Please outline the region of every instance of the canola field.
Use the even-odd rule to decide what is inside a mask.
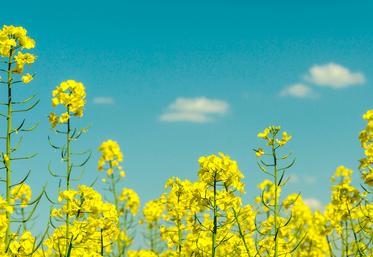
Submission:
[[[96,168],[101,172],[102,183],[87,186],[71,180],[77,167],[83,167],[90,159],[83,156],[76,164],[75,148],[81,136],[89,136],[85,128],[76,127],[77,121],[83,118],[86,96],[84,84],[73,80],[62,81],[51,93],[51,104],[54,110],[49,116],[50,125],[64,144],[56,145],[53,138],[49,138],[50,147],[59,151],[66,170],[62,175],[49,170],[49,179],[61,180],[61,192],[56,192],[59,198],[53,199],[44,190],[34,193],[27,183],[28,174],[22,181],[15,182],[13,164],[17,162],[26,162],[34,156],[19,157],[16,153],[20,146],[14,135],[30,132],[35,128],[13,122],[13,118],[21,119],[26,112],[31,112],[38,102],[33,96],[21,100],[13,98],[14,92],[21,90],[19,84],[31,84],[34,78],[32,64],[38,60],[32,51],[36,44],[25,28],[4,25],[0,31],[1,85],[7,89],[6,101],[1,103],[7,110],[2,115],[1,130],[5,131],[0,151],[1,173],[0,220],[0,256],[59,256],[63,257],[98,256],[160,257],[275,256],[372,256],[373,220],[372,188],[373,184],[373,110],[368,110],[362,117],[366,122],[366,127],[362,129],[357,140],[361,143],[361,161],[357,171],[361,175],[356,187],[352,183],[352,169],[340,165],[331,176],[329,203],[320,210],[312,210],[302,199],[302,195],[297,193],[288,195],[281,194],[289,179],[287,172],[294,165],[294,157],[288,153],[287,144],[293,138],[279,126],[270,126],[257,134],[263,143],[251,153],[257,157],[257,166],[268,178],[258,185],[261,192],[252,203],[246,203],[244,176],[237,163],[224,153],[200,157],[197,181],[184,180],[174,177],[165,182],[163,194],[158,198],[140,205],[140,198],[134,189],[120,187],[120,182],[126,175],[122,167],[123,155],[119,143],[110,139],[101,143],[98,149],[101,155]],[[50,211],[50,219],[42,234],[33,234],[31,227],[36,221],[34,215],[40,207],[41,199],[47,199],[53,206]],[[108,189],[105,198],[96,189],[102,185]],[[135,231],[146,231],[135,237]],[[139,238],[142,242],[134,244]]]

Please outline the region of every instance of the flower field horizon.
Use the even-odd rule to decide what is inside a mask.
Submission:
[[[110,136],[98,142],[91,134],[91,127],[84,118],[90,110],[86,108],[88,91],[85,82],[70,77],[61,79],[56,86],[50,86],[49,99],[39,99],[38,94],[27,95],[25,88],[31,88],[34,81],[43,80],[43,76],[36,75],[34,68],[40,58],[35,54],[37,43],[31,28],[9,25],[3,25],[0,31],[0,85],[4,88],[1,99],[2,143],[0,151],[1,171],[0,222],[0,256],[78,256],[126,256],[130,257],[243,256],[373,256],[373,205],[372,201],[373,185],[373,108],[361,114],[365,126],[356,132],[361,155],[357,167],[344,167],[343,160],[329,176],[330,195],[326,196],[327,202],[323,203],[304,198],[302,192],[290,192],[288,188],[293,176],[297,153],[293,153],[289,142],[296,140],[291,133],[276,123],[257,132],[258,145],[248,145],[249,152],[243,154],[252,155],[257,162],[250,163],[250,174],[227,153],[219,152],[198,157],[198,169],[189,177],[181,179],[177,172],[167,180],[157,182],[165,184],[160,194],[145,202],[141,200],[141,192],[130,184],[131,170],[126,168],[126,163],[131,157],[126,155],[127,145]],[[200,97],[195,99],[179,98],[159,117],[161,121],[177,121],[182,118],[197,123],[211,122],[215,117],[228,112],[229,108],[225,102]],[[49,145],[49,153],[43,153],[43,158],[48,160],[49,166],[25,172],[20,167],[29,167],[40,147],[44,143]],[[37,144],[23,143],[23,139],[32,138],[35,130],[49,131]],[[34,109],[39,107],[39,101],[50,102],[50,108],[40,117],[33,115]],[[245,180],[250,175],[262,179],[255,189],[249,188]],[[98,156],[96,169],[86,171],[88,164],[94,162],[92,156]],[[97,149],[85,149],[84,139],[90,141]],[[28,182],[36,178],[43,187],[34,187]],[[366,79],[360,74],[355,74],[354,79],[361,83]],[[113,100],[108,98],[100,98],[95,101],[106,104]],[[201,113],[195,112],[201,105],[209,107]],[[340,69],[334,64],[330,64],[326,69]],[[186,106],[194,110],[188,113],[182,107]],[[38,121],[43,119],[47,121],[38,127]],[[105,126],[112,127],[117,126],[108,122]],[[83,175],[91,181],[83,180]]]

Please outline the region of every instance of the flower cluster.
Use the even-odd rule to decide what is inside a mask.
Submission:
[[[30,53],[21,52],[25,49],[31,49],[35,47],[35,41],[27,35],[27,30],[22,27],[10,26],[4,25],[0,32],[0,57],[5,57],[10,64],[14,63],[17,65],[10,71],[14,74],[22,74],[24,70],[25,65],[29,66],[35,62],[36,56]],[[20,81],[27,85],[33,79],[33,75],[27,73],[22,76]]]
[[[53,96],[52,101],[52,106],[55,107],[62,104],[65,108],[65,112],[58,116],[53,112],[49,114],[49,120],[53,128],[54,127],[59,124],[67,123],[70,119],[71,115],[79,117],[83,116],[84,107],[86,102],[85,97],[86,99],[86,94],[84,85],[80,82],[76,82],[75,80],[67,80],[58,85],[54,91],[53,89],[52,96]]]
[[[365,129],[360,132],[359,138],[361,145],[362,148],[364,149],[365,157],[360,160],[360,169],[362,169],[362,176],[365,183],[366,184],[370,186],[373,186],[373,166],[372,168],[373,162],[373,110],[369,110],[363,115],[363,119],[367,121],[367,125]]]
[[[36,240],[30,231],[26,230],[22,232],[12,233],[9,235],[10,239],[8,244],[6,244],[5,236],[8,224],[7,219],[5,212],[13,212],[15,208],[7,203],[0,195],[0,255],[5,257],[26,256],[40,256],[38,250],[36,246]],[[31,193],[27,191],[31,189],[25,184],[23,192],[24,193],[14,192],[13,199],[22,199],[21,202],[26,197],[28,198]],[[18,190],[22,190],[21,185],[18,185]]]
[[[159,200],[153,200],[146,203],[143,209],[144,221],[151,226],[151,227],[156,225],[159,221],[164,210],[164,207],[161,201]]]
[[[60,193],[58,200],[63,204],[60,208],[52,210],[51,216],[60,222],[64,222],[66,217],[69,217],[68,224],[68,230],[64,224],[55,229],[53,233],[45,242],[49,252],[54,256],[68,253],[69,245],[74,246],[70,256],[93,256],[92,252],[99,256],[102,249],[109,254],[112,250],[112,243],[118,238],[119,232],[117,225],[118,223],[118,214],[114,205],[108,202],[104,202],[101,195],[93,189],[84,185],[80,185],[77,190],[67,190]]]
[[[107,166],[107,175],[112,175],[114,171],[114,169],[118,169],[120,173],[119,173],[121,177],[125,177],[125,173],[121,165],[120,164],[123,160],[123,155],[117,142],[113,140],[107,140],[101,144],[98,150],[101,152],[101,156],[98,162],[98,170],[102,171],[105,167],[106,164]]]
[[[223,182],[225,186],[234,188],[242,193],[244,189],[242,181],[241,181],[244,177],[242,173],[238,168],[237,162],[230,159],[230,157],[223,154],[222,152],[217,155],[204,156],[199,158],[200,169],[198,173],[200,180],[207,184],[211,186],[214,182]]]
[[[26,49],[31,49],[35,47],[35,41],[27,35],[27,30],[22,27],[10,26],[4,25],[2,29],[0,31],[0,54],[3,56],[9,56],[12,49],[18,47]]]
[[[275,138],[278,134],[281,129],[281,127],[279,126],[271,126],[267,128],[265,128],[263,132],[258,133],[258,137],[263,139],[267,141],[267,145],[283,146],[284,145],[290,140],[291,140],[292,136],[288,135],[288,134],[286,131],[282,132],[282,136],[279,140],[279,138]]]
[[[122,192],[121,193],[118,197],[119,202],[123,203],[123,207],[120,211],[120,213],[125,213],[123,212],[128,211],[134,216],[137,214],[140,206],[140,199],[138,195],[134,190],[127,188],[123,188]]]
[[[324,216],[327,222],[324,226],[328,232],[328,236],[335,242],[339,242],[344,256],[369,256],[373,254],[373,251],[367,242],[372,239],[373,231],[372,227],[373,225],[371,213],[373,205],[367,198],[367,192],[362,192],[352,185],[352,177],[353,171],[343,166],[339,166],[336,170],[334,175],[331,179],[334,184],[332,187],[331,202],[325,207]],[[353,235],[354,240],[350,242],[349,235]]]
[[[0,195],[0,235],[2,236],[5,232],[7,228],[8,225],[7,222],[6,212],[11,213],[15,210],[14,209],[13,206],[9,205],[6,201],[7,200],[3,199]]]

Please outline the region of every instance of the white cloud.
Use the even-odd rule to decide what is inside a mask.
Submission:
[[[229,104],[222,100],[214,99],[210,99],[205,97],[189,98],[185,98],[179,97],[174,102],[169,105],[165,113],[160,116],[160,120],[166,122],[184,122],[205,123],[214,120],[216,115],[221,115],[226,114],[229,108]]]
[[[289,96],[299,98],[316,98],[318,95],[314,90],[306,85],[299,83],[285,87],[280,93],[280,96]]]
[[[317,179],[316,177],[308,175],[301,175],[293,174],[289,174],[290,179],[289,182],[291,184],[306,184],[311,185],[316,183]]]
[[[162,115],[161,115],[160,119],[161,121],[170,122],[178,122],[185,121],[197,123],[203,123],[211,121],[211,120],[207,115],[199,113],[195,113],[181,112],[180,113],[176,112],[174,113],[166,113]]]
[[[102,96],[98,97],[93,98],[93,103],[99,105],[111,105],[115,103],[115,102],[114,98],[110,97]]]
[[[307,198],[302,201],[314,211],[317,210],[322,210],[323,206],[321,202],[318,199],[314,198]]]
[[[210,113],[225,113],[228,109],[228,105],[225,101],[213,99],[209,99],[205,97],[200,97],[196,98],[177,98],[175,102],[170,105],[169,108],[171,111],[182,112],[189,112]]]
[[[304,177],[305,182],[308,184],[314,184],[316,181],[316,177],[307,175]]]
[[[313,83],[321,86],[330,87],[336,89],[343,88],[355,85],[359,85],[365,83],[366,80],[364,74],[360,72],[352,72],[347,68],[338,64],[330,62],[332,63],[320,65],[315,65],[310,68],[308,74],[305,75],[305,79]]]

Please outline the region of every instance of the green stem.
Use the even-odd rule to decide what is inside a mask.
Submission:
[[[111,174],[111,175],[112,191],[114,199],[115,206],[118,211],[118,202],[116,189],[116,185],[115,181],[114,174]]]
[[[274,164],[274,182],[275,190],[274,209],[274,213],[275,233],[274,241],[275,245],[275,249],[274,257],[278,257],[278,242],[277,237],[279,230],[277,219],[278,219],[278,193],[277,195],[278,189],[278,175],[277,160],[276,149],[274,143],[273,143],[272,148],[272,152]],[[273,142],[276,142],[275,141],[274,136],[273,138]]]
[[[232,209],[234,214],[235,221],[237,224],[239,231],[239,235],[241,239],[243,242],[246,252],[249,257],[251,256],[250,250],[247,244],[244,233],[242,229],[242,227],[238,219],[238,216],[236,211],[233,207]]]
[[[345,249],[346,251],[346,246],[345,233],[345,229],[343,228],[344,226],[344,222],[342,221],[340,221],[341,227],[342,225],[342,228],[341,232],[342,232],[341,238],[342,242],[341,251],[341,257],[342,257],[346,256]]]
[[[157,253],[156,231],[158,231],[158,223],[154,223],[153,225],[149,227],[150,235],[150,247],[151,251],[154,251],[152,252]]]
[[[181,223],[181,219],[178,213],[177,221],[178,237],[178,256],[181,257],[182,247],[182,236]],[[180,203],[180,195],[178,192],[177,196],[178,206]]]
[[[70,137],[71,130],[70,117],[67,122],[67,132],[66,136],[67,144],[67,168],[66,166],[67,172],[66,189],[66,190],[70,190],[70,186],[71,168],[71,135]],[[69,109],[67,107],[67,113],[69,113]]]
[[[349,240],[348,227],[348,223],[349,222],[345,221],[345,252],[346,250],[345,256],[349,256],[349,244],[348,246]]]
[[[311,257],[312,256],[311,253],[312,255],[313,243],[312,241],[311,241],[308,248],[308,253]]]
[[[25,213],[24,208],[21,207],[21,212],[23,223],[22,221],[23,232],[26,232],[27,230],[26,221],[25,223],[26,218],[25,217]]]
[[[182,249],[182,231],[180,227],[180,221],[179,219],[177,223],[178,229],[178,256],[181,257]]]
[[[327,244],[328,244],[329,253],[331,257],[335,257],[334,253],[333,252],[329,237],[326,235]]]
[[[213,191],[214,189],[213,196],[213,223],[212,240],[212,257],[215,257],[216,247],[217,226],[217,205],[216,201],[217,187],[216,174],[214,174],[214,178]]]
[[[346,200],[346,206],[348,211],[348,215],[351,226],[351,229],[353,233],[355,243],[357,247],[357,251],[359,254],[359,256],[363,256],[363,253],[360,247],[360,243],[357,237],[357,233],[355,231],[353,222],[352,218],[351,213],[348,202]]]
[[[11,154],[11,141],[12,119],[12,78],[11,67],[12,63],[13,49],[11,49],[9,54],[7,74],[8,97],[7,108],[7,123],[6,146],[6,153],[7,159],[5,160],[6,176],[6,199],[7,205],[11,205],[10,193],[11,187],[11,160],[10,162]],[[5,237],[5,242],[7,246],[10,240],[9,235],[10,237],[10,225],[11,213],[7,211],[6,213],[7,227]]]
[[[100,244],[101,242],[100,252],[101,256],[104,256],[104,251],[103,236],[103,231],[101,228],[100,233]]]
[[[71,134],[71,130],[70,117],[67,122],[67,132],[66,136],[67,144],[67,164],[66,169],[67,173],[66,182],[66,190],[70,190],[70,186],[71,170],[71,137],[70,132]],[[69,215],[70,214],[66,213],[66,240],[67,244],[65,245],[68,245],[69,239]],[[70,207],[70,202],[71,201],[67,200],[67,208],[69,211]],[[67,106],[67,113],[69,113],[69,109]]]
[[[123,221],[123,228],[126,233],[127,233],[128,227],[127,227],[128,211],[126,210],[124,210]],[[120,254],[122,254],[119,256],[125,256],[126,250],[126,249],[128,246],[127,244],[123,244],[122,247]]]

